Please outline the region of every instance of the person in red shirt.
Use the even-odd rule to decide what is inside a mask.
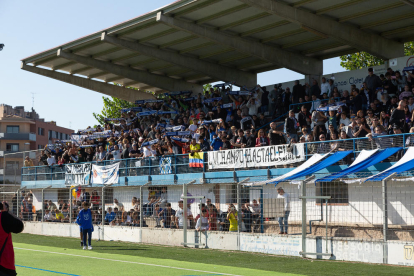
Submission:
[[[14,252],[11,233],[19,233],[23,231],[24,226],[22,221],[13,215],[8,212],[4,206],[6,204],[0,203],[0,258],[0,276],[13,276],[17,275],[15,268]]]

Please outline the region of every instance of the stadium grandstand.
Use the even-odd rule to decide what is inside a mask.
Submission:
[[[22,172],[22,185],[11,200],[11,210],[25,221],[28,233],[78,237],[74,223],[83,202],[89,202],[100,239],[212,248],[374,263],[414,265],[413,249],[405,247],[414,240],[414,205],[411,200],[414,163],[414,57],[404,57],[404,43],[414,40],[414,2],[394,0],[339,1],[317,0],[182,0],[122,23],[21,60],[21,69],[134,103],[135,107],[120,109],[118,118],[104,118],[102,125],[87,126],[73,134],[70,139],[47,145],[33,161],[28,156]],[[364,51],[386,60],[385,65],[337,74],[333,77],[323,76],[323,59]],[[304,75],[304,80],[268,86],[257,85],[257,74],[284,67]],[[351,82],[347,74],[354,74],[360,80]],[[203,84],[214,84],[204,91]],[[36,225],[49,225],[39,230]]]

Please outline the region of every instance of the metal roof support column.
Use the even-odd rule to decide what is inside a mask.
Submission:
[[[323,64],[321,60],[305,56],[279,48],[251,40],[234,36],[223,32],[218,31],[208,27],[198,25],[194,23],[166,16],[160,12],[157,15],[157,21],[174,28],[191,33],[198,36],[232,48],[239,52],[251,55],[255,57],[294,71],[303,74],[322,74],[323,70]]]
[[[22,61],[21,69],[44,76],[74,85],[97,92],[110,96],[122,99],[127,101],[134,102],[137,100],[154,99],[156,98],[151,94],[138,91],[126,88],[120,86],[112,85],[102,82],[95,81],[85,78],[67,74],[32,66],[27,65]]]
[[[70,60],[108,72],[120,76],[156,87],[169,91],[192,91],[195,93],[200,93],[203,91],[203,87],[204,86],[175,79],[164,76],[153,74],[148,72],[127,67],[115,64],[108,62],[95,59],[74,54],[62,51],[60,48],[57,52],[57,56]]]
[[[209,62],[195,58],[183,55],[170,51],[162,50],[135,42],[122,39],[112,36],[110,36],[103,32],[101,38],[102,41],[109,43],[122,48],[141,53],[147,56],[153,57],[197,72],[205,74],[215,79],[219,79],[223,81],[234,81],[236,85],[241,86],[253,87],[257,85],[257,75],[228,67]]]
[[[280,1],[272,0],[238,0],[251,6],[283,18],[291,22],[299,25],[306,31],[320,33],[353,47],[361,51],[365,51],[383,59],[389,59],[404,56],[404,44],[386,38],[374,33],[359,29],[349,24],[341,23],[335,20],[325,16],[320,16],[305,10],[296,8]]]

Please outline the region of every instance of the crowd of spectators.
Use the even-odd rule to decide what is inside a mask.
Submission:
[[[52,146],[48,145],[38,159],[40,165],[52,166],[93,161],[116,160],[132,158],[141,158],[211,151],[320,141],[325,143],[308,145],[308,153],[352,149],[346,139],[368,137],[380,148],[395,144],[395,140],[390,139],[382,141],[377,141],[375,136],[413,132],[414,120],[414,74],[409,72],[404,75],[389,68],[386,74],[378,76],[369,67],[368,74],[361,86],[351,85],[348,90],[339,91],[333,80],[322,78],[321,85],[315,80],[310,84],[301,85],[297,80],[291,90],[288,86],[284,89],[276,84],[273,90],[267,91],[265,87],[258,86],[252,90],[235,92],[225,86],[210,89],[203,94],[193,95],[189,93],[163,95],[164,98],[153,101],[138,101],[135,108],[123,109],[120,118],[107,118],[105,125],[79,131],[71,141],[63,141]],[[278,126],[274,120],[284,121],[284,127]],[[32,162],[28,159],[25,165],[31,166]]]
[[[21,191],[20,195],[15,194],[12,199],[12,208],[9,210],[17,216],[16,210],[19,209],[19,217],[25,221],[36,221],[69,223],[71,216],[73,224],[78,214],[82,209],[82,203],[85,202],[91,207],[92,219],[93,224],[100,225],[103,220],[105,225],[116,226],[123,226],[140,227],[140,215],[142,214],[143,227],[147,227],[151,225],[152,227],[182,229],[184,222],[184,213],[183,200],[178,200],[178,209],[173,209],[170,202],[166,201],[167,191],[167,187],[148,187],[148,200],[142,204],[142,210],[140,204],[140,199],[134,196],[131,201],[130,208],[126,207],[114,197],[113,202],[105,205],[110,205],[103,212],[102,205],[102,199],[97,190],[92,189],[91,193],[81,188],[81,193],[71,203],[69,200],[59,199],[56,203],[51,200],[43,200],[42,209],[36,210],[33,203],[33,195],[32,191],[29,192]],[[219,210],[208,197],[205,203],[201,203],[201,213],[194,217],[190,208],[193,202],[187,204],[187,211],[188,229],[194,229],[198,231],[238,231],[238,212],[235,205],[231,203],[227,205],[227,210]],[[253,199],[251,203],[245,203],[241,205],[241,216],[243,228],[240,230],[247,232],[256,232],[260,230],[260,214],[261,210],[260,205],[257,200]],[[200,204],[197,204],[197,210],[200,210]]]

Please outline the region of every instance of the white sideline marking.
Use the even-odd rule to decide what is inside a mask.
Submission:
[[[240,276],[242,275],[228,274],[224,273],[207,271],[191,269],[175,267],[162,265],[144,263],[128,261],[121,260],[111,259],[102,258],[89,256],[79,255],[64,253],[48,251],[39,250],[23,248],[19,248],[15,247],[14,249],[25,250],[38,252],[47,253],[58,254],[62,255],[78,257],[94,259],[109,261],[119,262],[133,264],[145,265],[150,266],[166,268],[189,271],[200,272],[219,275]]]

